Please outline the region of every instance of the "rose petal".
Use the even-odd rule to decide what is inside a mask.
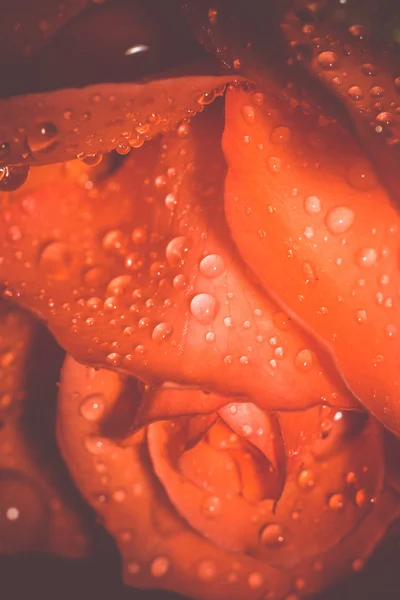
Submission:
[[[237,88],[227,94],[227,121],[224,143],[229,169],[226,187],[226,214],[233,236],[242,255],[263,284],[294,317],[329,348],[351,389],[376,416],[391,429],[399,431],[399,327],[398,295],[399,277],[398,261],[400,220],[386,192],[378,183],[373,170],[349,135],[336,124],[327,124],[317,115],[309,115],[270,95],[249,95]]]
[[[127,584],[137,587],[160,587],[199,599],[210,598],[217,600],[228,597],[238,600],[244,597],[255,600],[271,592],[279,600],[291,593],[314,593],[330,584],[340,575],[351,572],[364,562],[391,522],[399,513],[398,498],[386,490],[368,510],[357,507],[366,517],[354,531],[331,549],[323,552],[328,537],[321,537],[317,549],[318,556],[300,561],[296,567],[284,570],[274,568],[263,562],[245,554],[226,552],[194,531],[176,514],[155,477],[148,456],[145,437],[139,432],[132,447],[123,449],[112,443],[100,445],[86,443],[88,439],[93,440],[101,433],[101,424],[81,417],[80,408],[82,401],[94,394],[104,394],[107,408],[104,415],[110,414],[120,391],[119,376],[115,373],[87,368],[68,358],[64,366],[60,389],[59,406],[59,439],[65,460],[75,481],[86,499],[101,515],[106,528],[114,535],[123,558],[124,578]],[[343,450],[329,458],[315,460],[315,465],[328,483],[331,479],[331,468],[336,472],[334,465],[342,465],[344,475],[347,471],[342,460],[359,461],[360,466],[375,460],[377,445],[373,442],[375,425],[371,421],[350,443],[350,452],[345,444]],[[303,457],[319,428],[310,427],[310,414],[315,415],[313,422],[316,426],[321,416],[315,408],[304,413],[302,421],[286,421],[290,447],[301,443],[301,431],[305,429],[307,433],[301,453]],[[321,513],[307,505],[314,491],[303,492],[305,501],[304,509],[315,517],[326,519],[325,511]],[[208,521],[222,519],[224,512],[218,513],[218,506],[210,502]],[[242,522],[236,513],[225,530],[226,536]],[[301,540],[302,551],[308,551],[310,527],[306,528]],[[362,480],[365,476],[371,483],[374,476],[355,467]],[[336,513],[332,523],[340,524],[346,513],[346,507],[344,514]],[[293,520],[289,527],[301,527],[301,517]],[[371,451],[368,460],[363,453],[366,449]],[[363,438],[362,450],[355,450]],[[319,526],[316,522],[313,531],[318,532]],[[188,497],[187,502],[192,504],[194,498]],[[255,526],[251,522],[246,524],[246,528]],[[156,429],[163,426],[158,424],[150,427]],[[323,503],[325,507],[326,497],[322,493]],[[277,555],[283,549],[272,551]]]
[[[56,184],[10,195],[13,203],[0,219],[0,235],[4,246],[0,277],[6,281],[6,295],[27,306],[46,321],[63,347],[80,360],[98,366],[108,366],[132,373],[149,382],[174,381],[236,396],[247,396],[260,406],[275,408],[295,408],[323,403],[344,407],[357,405],[340,380],[326,355],[316,349],[307,336],[300,334],[285,315],[249,279],[249,273],[233,247],[222,210],[222,189],[225,170],[219,143],[221,133],[220,106],[164,139],[160,150],[156,142],[144,146],[107,180],[91,181],[90,174],[76,176],[84,185],[63,184],[59,173]],[[48,167],[50,177],[58,167]]]
[[[89,530],[78,511],[82,508],[76,501],[70,489],[60,479],[61,464],[58,456],[46,454],[55,450],[50,440],[47,429],[51,427],[51,416],[47,405],[49,392],[44,385],[38,386],[32,371],[43,366],[32,354],[35,340],[40,342],[41,357],[46,357],[47,367],[51,373],[52,364],[50,360],[48,345],[39,328],[29,315],[2,302],[0,308],[0,465],[0,555],[22,552],[45,552],[72,558],[84,557],[90,550]],[[35,415],[42,411],[41,427],[36,422]],[[39,434],[40,440],[31,441],[35,434]],[[35,414],[31,415],[32,401],[35,405]],[[54,360],[54,350],[52,345],[51,351]],[[42,394],[38,398],[31,395]]]

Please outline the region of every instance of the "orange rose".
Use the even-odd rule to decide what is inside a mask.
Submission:
[[[399,311],[397,172],[398,83],[386,64],[397,59],[389,47],[382,59],[372,33],[355,21],[350,8],[299,1],[245,12],[241,2],[210,7],[203,2],[165,5],[155,19],[156,2],[136,9],[128,2],[110,0],[83,11],[72,1],[67,12],[46,21],[44,41],[31,33],[29,57],[21,58],[22,41],[9,35],[10,23],[4,25],[6,44],[13,48],[12,73],[8,71],[0,118],[1,279],[5,304],[3,324],[5,347],[18,338],[17,364],[5,362],[5,394],[31,388],[21,380],[29,362],[33,322],[9,302],[34,313],[66,352],[58,397],[57,440],[73,482],[116,540],[124,562],[124,582],[136,587],[161,587],[195,598],[240,598],[296,600],[322,590],[347,573],[359,570],[399,513],[397,452],[399,427],[398,335]],[[90,535],[66,501],[59,522],[39,498],[63,493],[40,462],[27,460],[33,442],[24,447],[23,410],[31,421],[29,404],[20,402],[16,414],[3,405],[5,427],[0,443],[18,448],[14,464],[3,460],[6,540],[1,552],[35,549],[70,555],[84,553]],[[35,17],[29,12],[18,15],[29,31]],[[44,543],[36,522],[45,523],[51,532]],[[28,485],[33,501],[20,506]],[[368,0],[369,22],[378,17]],[[74,534],[65,531],[66,518],[73,522]],[[28,529],[21,527],[20,513],[26,515]],[[80,60],[82,39],[88,52]],[[281,59],[287,48],[293,57]]]

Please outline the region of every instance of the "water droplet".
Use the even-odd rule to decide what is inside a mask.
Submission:
[[[104,396],[101,394],[93,394],[83,399],[80,405],[79,409],[81,416],[85,419],[90,422],[96,423],[100,421],[104,414],[106,406]]]
[[[151,279],[157,281],[161,280],[165,275],[168,269],[167,265],[164,263],[159,261],[155,261],[157,262],[152,263],[149,268],[149,274]]]
[[[353,223],[355,217],[354,212],[350,209],[344,206],[340,206],[332,209],[328,212],[326,219],[326,224],[329,230],[333,234],[340,234],[346,232],[350,228]]]
[[[361,267],[369,267],[375,265],[377,260],[377,250],[370,248],[362,248],[356,255],[356,263]]]
[[[269,524],[263,528],[260,534],[260,540],[261,544],[267,547],[272,549],[276,549],[282,547],[285,541],[282,528],[280,524]]]
[[[138,574],[140,572],[141,568],[139,564],[134,560],[129,560],[127,563],[127,570],[129,574],[134,575]]]
[[[344,496],[341,494],[334,494],[332,495],[331,495],[328,501],[329,508],[333,510],[338,512],[342,510],[344,508],[345,500]]]
[[[355,101],[359,101],[363,99],[365,97],[361,88],[357,86],[351,86],[348,90],[348,94],[351,99]]]
[[[221,508],[221,503],[220,499],[216,496],[210,496],[206,497],[202,504],[202,510],[206,517],[210,518],[214,518],[221,514],[222,506]]]
[[[70,268],[72,261],[72,257],[66,244],[61,242],[50,242],[45,246],[40,255],[39,262],[40,267],[45,270],[46,274],[53,279],[60,280],[66,279],[70,273]]]
[[[88,435],[85,440],[84,443],[87,450],[90,454],[97,455],[99,456],[109,454],[113,447],[112,442],[107,438],[96,436]]]
[[[143,268],[145,261],[144,257],[141,253],[137,252],[133,252],[126,255],[124,264],[126,268],[134,272],[139,271]]]
[[[308,283],[314,283],[316,280],[316,274],[313,266],[309,263],[304,263],[303,266],[303,273],[305,278],[305,282]]]
[[[187,283],[185,276],[182,274],[178,274],[175,278],[174,276],[173,282],[172,282],[175,289],[183,289],[186,287]]]
[[[364,489],[361,489],[356,492],[355,501],[358,507],[362,508],[362,507],[366,505],[367,501],[367,497],[366,493]]]
[[[142,245],[146,243],[148,238],[148,233],[146,228],[142,227],[137,227],[132,230],[131,234],[131,238],[132,242],[136,245]]]
[[[397,335],[397,330],[396,326],[392,324],[388,324],[385,328],[385,332],[386,336],[390,339],[394,339]]]
[[[198,103],[202,105],[207,105],[211,104],[214,100],[216,96],[215,92],[216,91],[212,90],[211,91],[200,96],[197,100]]]
[[[28,177],[29,171],[29,166],[25,165],[17,166],[10,165],[5,167],[0,167],[0,192],[8,192],[15,191],[21,187],[26,181]]]
[[[179,236],[170,241],[166,248],[166,257],[168,261],[171,266],[182,266],[184,263],[192,246],[192,241],[184,236]]]
[[[218,277],[224,273],[225,269],[225,263],[223,259],[220,255],[216,254],[210,254],[205,257],[201,260],[199,267],[201,273],[206,277],[210,279]]]
[[[254,124],[256,116],[255,111],[253,107],[248,105],[244,105],[241,109],[241,113],[243,118],[246,123],[250,124]]]
[[[114,366],[119,366],[121,363],[121,356],[117,353],[114,352],[109,354],[106,357],[106,362],[111,365]]]
[[[102,161],[104,155],[100,152],[96,153],[79,155],[78,158],[86,165],[92,167],[98,166]]]
[[[299,473],[298,478],[298,486],[304,491],[308,491],[314,488],[315,484],[315,478],[314,473],[310,470],[308,469],[304,469]]]
[[[10,144],[7,142],[4,141],[0,142],[0,160],[3,161],[9,155],[10,151]]]
[[[361,67],[361,71],[364,75],[369,76],[375,76],[378,74],[378,70],[376,66],[374,64],[370,63],[364,63]]]
[[[362,322],[366,322],[367,320],[367,312],[364,310],[360,310],[356,312],[356,320],[361,323]]]
[[[121,489],[116,489],[118,490],[114,490],[111,497],[114,502],[121,503],[125,501],[127,495],[125,490]]]
[[[385,111],[381,111],[376,117],[376,122],[380,124],[381,125],[389,125],[393,123],[394,119],[393,115],[389,112]]]
[[[373,86],[370,91],[370,95],[375,98],[380,98],[384,96],[385,94],[385,89],[379,86]]]
[[[270,137],[271,142],[275,144],[279,144],[283,145],[289,143],[291,138],[291,131],[289,128],[282,126],[278,127],[277,127],[271,132]]]
[[[197,571],[198,578],[204,581],[210,582],[215,580],[217,576],[217,570],[215,562],[211,560],[203,560],[198,564]]]
[[[102,243],[104,250],[108,252],[117,254],[121,254],[125,253],[128,246],[128,237],[125,233],[120,230],[111,230],[105,234],[103,238]]]
[[[164,556],[160,556],[153,559],[150,566],[150,572],[153,577],[158,578],[166,575],[169,570],[171,566],[170,560]]]
[[[267,160],[267,164],[268,170],[272,173],[276,174],[280,173],[281,169],[281,159],[277,157],[269,157]]]
[[[172,193],[167,194],[165,198],[165,204],[166,208],[172,211],[176,206],[177,204],[177,199],[176,194]]]
[[[316,196],[309,196],[305,198],[304,204],[304,208],[306,212],[310,215],[315,215],[320,213],[321,211],[321,204],[320,199]]]
[[[249,588],[253,589],[257,589],[261,587],[264,583],[264,579],[263,575],[259,572],[253,572],[249,574],[247,581]]]
[[[173,327],[167,323],[159,323],[153,330],[152,334],[152,338],[155,342],[160,343],[166,342],[172,335],[173,331]]]
[[[320,53],[317,59],[318,64],[325,70],[331,69],[335,69],[338,65],[339,64],[339,60],[337,54],[331,51],[327,51]]]
[[[299,351],[295,357],[294,362],[296,368],[303,372],[309,371],[313,366],[313,356],[312,352],[308,349],[303,349]]]
[[[7,232],[7,236],[10,241],[14,243],[17,243],[21,241],[23,236],[22,237],[22,233],[20,229],[17,225],[12,225],[8,228]]]
[[[209,294],[202,293],[195,296],[192,300],[190,304],[190,309],[193,315],[200,323],[204,324],[208,324],[213,322],[218,312],[219,308],[219,303],[214,297]]]
[[[108,275],[106,271],[100,267],[94,267],[86,272],[83,278],[84,283],[91,288],[99,287],[104,285],[108,280]]]
[[[43,122],[35,125],[28,134],[27,143],[32,153],[44,153],[53,150],[57,141],[58,130],[54,124],[50,122]]]
[[[353,571],[358,572],[359,572],[364,568],[365,564],[364,560],[362,559],[355,559],[352,564],[352,567]]]

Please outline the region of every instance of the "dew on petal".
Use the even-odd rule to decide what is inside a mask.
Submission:
[[[205,324],[209,324],[213,322],[218,312],[219,307],[217,301],[214,297],[209,294],[204,293],[200,293],[194,297],[191,301],[190,305],[190,309],[192,314],[200,323]]]
[[[342,206],[331,209],[328,213],[326,219],[326,223],[327,227],[332,234],[340,234],[345,232],[349,230],[353,223],[355,215],[353,210]]]

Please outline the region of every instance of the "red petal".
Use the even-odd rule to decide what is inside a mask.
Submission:
[[[61,462],[55,451],[55,444],[48,432],[53,426],[49,404],[50,389],[46,385],[37,385],[35,369],[42,369],[45,360],[48,380],[50,380],[53,364],[57,373],[57,360],[54,355],[54,349],[29,315],[2,302],[0,308],[0,364],[1,368],[0,393],[0,555],[24,552],[44,552],[74,558],[85,556],[90,548],[87,528],[78,512],[81,508],[60,476]],[[34,340],[40,344],[40,356],[34,354]],[[39,422],[37,414],[42,414]],[[40,439],[33,440],[37,434]]]
[[[398,263],[400,220],[386,192],[378,183],[373,171],[350,136],[336,124],[326,124],[315,115],[308,115],[269,95],[249,95],[237,88],[227,94],[227,120],[224,143],[229,169],[226,187],[226,213],[233,236],[242,255],[263,284],[302,324],[329,348],[348,384],[365,405],[389,427],[399,432],[399,339],[400,327],[398,305],[399,270]]]
[[[104,394],[106,408],[104,418],[111,413],[120,390],[117,374],[85,368],[68,358],[63,370],[59,401],[59,440],[71,474],[86,499],[101,515],[106,527],[115,537],[123,558],[125,582],[136,587],[161,587],[200,598],[211,597],[217,600],[228,597],[238,600],[244,597],[256,600],[271,590],[279,600],[301,588],[308,593],[316,592],[364,561],[399,511],[398,499],[387,492],[380,494],[382,462],[379,428],[371,420],[362,430],[348,432],[337,453],[328,444],[326,456],[319,447],[315,458],[309,450],[318,439],[322,429],[336,436],[329,426],[329,415],[316,409],[291,415],[280,415],[288,448],[291,453],[287,496],[283,495],[275,517],[268,510],[273,501],[260,503],[267,511],[257,514],[257,506],[245,513],[246,502],[238,503],[240,496],[221,496],[218,503],[213,495],[174,475],[170,451],[176,456],[177,444],[163,444],[174,429],[169,423],[151,425],[151,453],[169,496],[176,495],[178,510],[197,517],[198,533],[177,515],[156,478],[148,457],[145,437],[139,432],[132,447],[123,449],[110,442],[93,444],[101,431],[101,423],[82,418],[79,406],[94,394]],[[256,545],[261,528],[277,519],[282,515],[282,527],[286,537],[281,546],[271,530],[263,538],[272,545],[275,539],[277,547],[264,550],[266,562],[255,557],[223,550],[220,546],[240,539],[250,541],[253,531]],[[342,491],[346,496],[343,508],[333,502],[326,504],[332,492]],[[362,503],[362,494],[355,495],[359,485],[366,490],[366,498],[376,497],[376,503]],[[315,475],[314,489],[309,484],[311,479],[299,474],[311,465]],[[286,568],[277,569],[267,564],[275,561]],[[222,532],[216,542],[214,536],[218,527]],[[340,423],[340,419],[331,423],[333,428]],[[212,544],[204,535],[211,535]],[[210,470],[214,463],[207,462]]]
[[[89,188],[65,183],[57,167],[48,168],[48,178],[55,172],[58,184],[16,194],[14,204],[1,216],[0,233],[4,246],[0,275],[7,283],[6,295],[13,297],[44,318],[62,346],[83,362],[120,369],[152,382],[171,380],[238,396],[248,396],[260,406],[271,408],[293,408],[325,402],[340,406],[354,406],[354,402],[324,354],[319,352],[305,335],[299,333],[277,307],[249,281],[248,272],[235,251],[225,224],[222,208],[222,189],[225,170],[219,143],[221,132],[220,113],[208,112],[163,140],[161,148],[153,142],[135,152],[115,176],[97,184],[89,179],[90,171],[81,173],[76,163],[69,164],[69,179],[76,178]],[[307,365],[300,359],[305,352],[309,358]]]

